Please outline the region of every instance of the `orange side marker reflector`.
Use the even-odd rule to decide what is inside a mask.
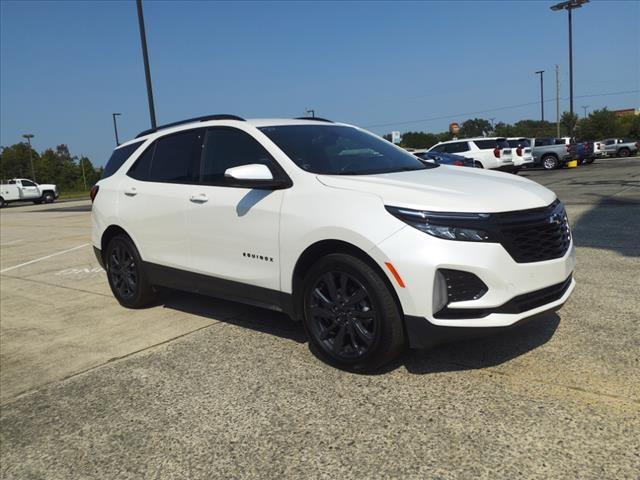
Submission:
[[[398,284],[401,288],[405,288],[405,285],[402,279],[399,274],[391,263],[387,262],[385,262],[386,267],[387,267],[395,279]]]

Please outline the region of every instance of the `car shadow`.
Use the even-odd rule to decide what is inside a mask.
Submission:
[[[635,257],[640,256],[640,244],[638,240],[638,232],[640,232],[640,197],[636,199],[613,197],[607,197],[600,200],[589,210],[580,216],[572,228],[574,242],[577,247],[585,247],[615,251],[625,256]]]
[[[397,359],[379,370],[366,373],[370,375],[378,375],[387,373],[403,367],[412,374],[422,374],[479,369],[499,365],[539,347],[551,339],[559,324],[560,318],[555,312],[541,316],[526,324],[489,337],[478,338],[444,344],[425,351],[417,350],[408,350]],[[308,343],[308,337],[301,322],[294,322],[286,314],[256,307],[194,294],[175,291],[163,291],[161,306],[193,315],[197,315],[258,332],[272,335],[299,343]],[[310,345],[309,349],[314,356],[320,357],[318,352]]]

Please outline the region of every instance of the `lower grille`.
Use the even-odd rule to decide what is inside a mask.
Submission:
[[[566,280],[560,283],[531,292],[514,297],[506,303],[501,306],[483,309],[475,309],[445,308],[434,315],[437,319],[456,319],[481,318],[493,313],[514,314],[523,313],[553,302],[559,300],[566,292],[569,288],[572,282],[572,274]]]

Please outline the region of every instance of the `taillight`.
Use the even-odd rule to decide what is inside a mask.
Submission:
[[[93,203],[97,195],[99,190],[99,186],[97,185],[95,185],[91,188],[90,193],[90,198],[92,202]]]
[[[453,164],[456,166],[464,166],[464,163],[462,161],[456,160],[455,160]]]
[[[498,158],[500,158],[500,154],[501,154],[500,148],[496,147],[493,152],[495,157]]]
[[[516,150],[516,155],[518,156],[522,156],[522,149],[521,147],[517,147]]]

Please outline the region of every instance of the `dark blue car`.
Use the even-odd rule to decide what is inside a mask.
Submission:
[[[473,159],[467,157],[443,152],[421,152],[413,154],[424,161],[431,161],[438,164],[471,167],[479,167]]]

